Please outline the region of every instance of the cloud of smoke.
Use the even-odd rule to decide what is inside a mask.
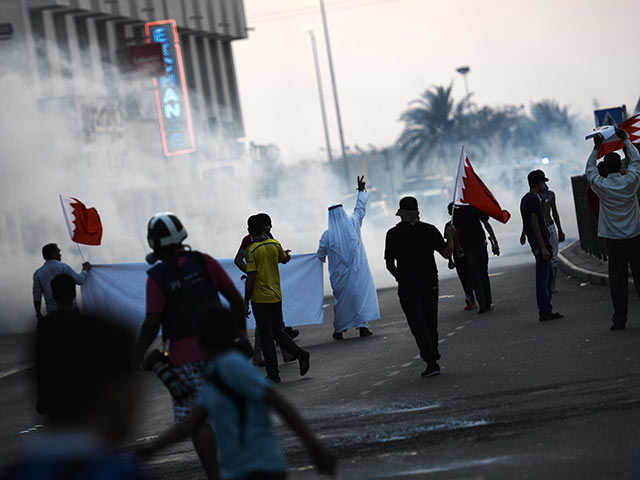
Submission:
[[[141,262],[149,250],[146,241],[146,222],[157,211],[172,211],[182,219],[189,233],[187,244],[220,258],[233,257],[245,232],[247,216],[262,211],[272,216],[275,237],[295,253],[314,252],[327,223],[327,205],[341,201],[349,212],[355,204],[355,174],[367,174],[368,187],[375,188],[363,229],[363,238],[378,289],[395,285],[385,268],[383,257],[385,232],[399,220],[394,216],[406,177],[416,173],[405,169],[399,154],[380,162],[351,164],[353,185],[348,191],[340,168],[317,161],[278,166],[277,173],[241,155],[220,161],[209,154],[225,150],[221,140],[208,136],[206,126],[195,125],[197,154],[166,158],[162,154],[150,80],[138,81],[116,73],[111,88],[117,95],[108,95],[103,84],[74,74],[74,78],[51,77],[56,93],[48,93],[47,84],[39,88],[25,73],[29,67],[14,49],[1,49],[0,61],[15,68],[0,77],[4,101],[0,113],[3,179],[0,208],[0,259],[4,268],[0,274],[0,333],[28,330],[34,326],[31,292],[32,272],[42,264],[40,249],[46,243],[57,242],[63,250],[63,260],[78,270],[82,261],[78,250],[69,239],[57,194],[71,195],[99,210],[104,228],[103,244],[98,247],[80,247],[85,258],[92,263]],[[538,162],[524,151],[513,151],[470,161],[513,218],[506,226],[493,224],[505,254],[521,249],[516,240],[520,232],[519,199],[526,191],[526,175]],[[574,237],[576,231],[569,177],[582,171],[585,152],[578,138],[558,138],[548,156],[551,162],[543,167],[556,193],[565,231]],[[86,141],[82,104],[108,103],[118,101],[124,112],[124,128],[116,132],[96,133],[94,140]],[[447,220],[446,207],[451,193],[459,152],[452,146],[451,162],[442,181],[443,193],[421,207],[422,219],[441,228]],[[125,112],[138,108],[144,110],[141,118],[129,118]],[[441,274],[449,274],[443,261],[439,262]]]

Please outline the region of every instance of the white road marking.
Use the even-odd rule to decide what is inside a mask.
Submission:
[[[496,273],[492,273],[487,276],[492,277],[503,275],[506,272],[494,272]]]
[[[512,464],[517,458],[516,456],[504,456],[480,459],[474,459],[466,461],[456,461],[432,467],[401,471],[396,471],[391,474],[382,474],[377,476],[377,478],[404,478],[411,477],[422,478],[426,475],[434,473],[450,472],[458,470],[475,468],[495,464]],[[487,477],[482,476],[477,478],[483,479]]]
[[[414,363],[412,362],[407,362],[402,365],[401,364],[401,368],[405,368],[410,366]],[[418,356],[417,356],[418,358],[420,357]]]
[[[379,381],[374,383],[373,386],[380,386],[385,383],[385,380],[381,380]]]
[[[446,339],[440,339],[438,343],[440,344],[444,343]]]
[[[454,298],[455,298],[455,295],[443,295],[439,296],[439,299]]]
[[[27,434],[36,431],[41,428],[43,428],[43,424],[39,424],[34,426],[19,432],[17,433],[20,434]]]
[[[464,322],[465,325],[469,324],[472,320],[468,320]]]
[[[416,359],[420,359],[420,355],[418,355],[420,354],[416,355],[412,358]]]
[[[363,396],[368,394],[371,393],[371,390],[366,390],[361,392],[360,391],[359,396]]]
[[[7,377],[14,374],[19,373],[28,369],[32,367],[32,365],[26,365],[28,366],[17,367],[7,370],[0,372],[0,379],[3,378]]]
[[[460,330],[465,327],[463,326],[459,326],[454,329],[456,330]]]
[[[386,376],[391,377],[396,375],[401,372],[400,371],[400,370],[396,370],[396,371],[391,372]]]
[[[454,331],[455,332],[451,332],[446,335],[448,337],[455,335],[456,332]]]

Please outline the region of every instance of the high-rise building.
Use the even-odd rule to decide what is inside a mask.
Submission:
[[[192,150],[167,147],[172,139],[190,145],[189,134],[195,139],[194,148],[205,156],[227,157],[238,154],[241,148],[237,140],[245,136],[231,42],[248,37],[242,0],[1,0],[0,5],[0,24],[10,24],[11,34],[0,40],[0,48],[18,51],[25,64],[23,68],[44,108],[55,106],[75,111],[82,125],[84,143],[89,145],[96,134],[113,133],[121,129],[145,130],[141,138],[151,139],[150,126],[154,122],[157,143],[152,148],[167,156]],[[178,53],[164,51],[168,80],[174,67],[177,74],[184,72],[177,88],[183,107],[167,108],[163,124],[163,101],[179,100],[174,91],[164,95],[157,86],[163,79],[156,79],[155,96],[151,77],[141,76],[132,71],[130,53],[132,47],[159,42],[149,36],[154,23],[167,26],[166,32],[161,32],[168,45],[173,41],[179,41]],[[187,121],[190,132],[174,132],[168,120],[175,120],[177,112]],[[178,37],[166,39],[166,34],[175,31]]]

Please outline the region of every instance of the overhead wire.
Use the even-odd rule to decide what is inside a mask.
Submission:
[[[296,9],[283,10],[249,17],[248,20],[250,24],[264,23],[283,20],[316,14],[320,12],[319,6],[310,6]],[[332,12],[364,7],[373,6],[380,4],[401,1],[399,0],[346,0],[346,1],[327,3],[326,10]]]
[[[310,4],[306,6],[286,9],[267,12],[256,14],[251,16],[251,18],[260,19],[265,18],[263,17],[278,16],[284,14],[306,13],[310,11],[314,12],[319,10],[319,8],[316,1],[316,4]],[[336,0],[324,3],[327,8],[339,5],[347,4],[360,3],[366,0]]]

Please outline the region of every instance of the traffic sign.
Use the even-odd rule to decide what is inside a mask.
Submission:
[[[607,125],[617,125],[626,119],[627,115],[626,107],[627,106],[623,105],[619,107],[615,107],[604,109],[594,110],[595,121],[596,127]]]

